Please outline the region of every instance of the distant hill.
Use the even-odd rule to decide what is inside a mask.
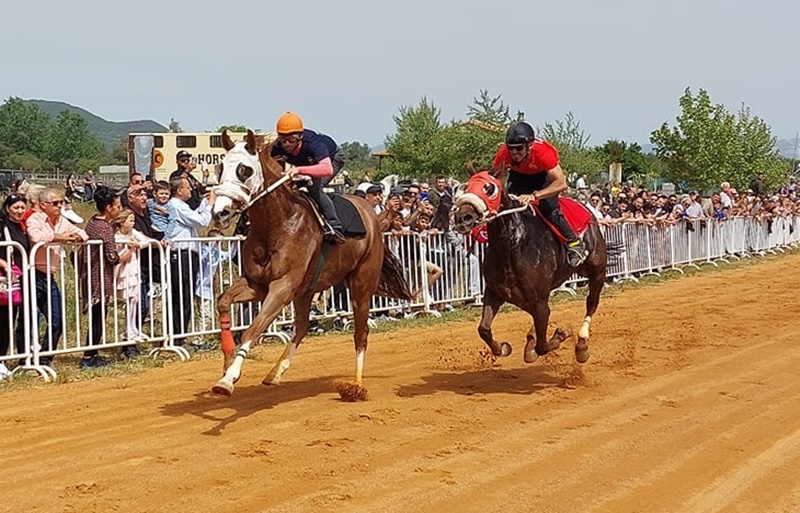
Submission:
[[[120,122],[108,121],[84,109],[62,102],[43,100],[24,100],[37,106],[52,118],[56,117],[61,111],[66,110],[77,113],[85,119],[89,129],[107,149],[115,144],[123,137],[132,132],[166,132],[168,128],[152,120],[124,121]]]

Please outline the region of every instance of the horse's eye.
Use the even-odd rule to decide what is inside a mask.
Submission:
[[[253,170],[251,167],[243,165],[244,164],[240,164],[237,168],[237,177],[239,181],[244,182],[253,175]]]
[[[496,188],[495,184],[491,183],[487,183],[483,188],[484,192],[489,198],[493,198],[495,196],[496,192]]]

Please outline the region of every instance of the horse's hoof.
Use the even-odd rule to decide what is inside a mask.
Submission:
[[[212,393],[223,396],[230,397],[234,391],[235,387],[233,383],[223,378],[218,381],[212,388]]]
[[[267,375],[262,381],[262,385],[269,386],[276,386],[280,384],[280,379],[276,379],[276,377],[275,376]]]
[[[359,384],[355,383],[339,382],[335,382],[334,386],[343,401],[348,402],[365,401],[368,397],[368,392],[366,388]]]
[[[588,345],[584,339],[580,339],[575,348],[576,360],[580,363],[586,363],[590,356],[590,349]]]
[[[498,356],[506,357],[511,355],[512,353],[512,346],[507,342],[502,342],[500,345],[500,355]]]
[[[525,363],[532,363],[536,362],[539,356],[535,351],[529,351],[524,354],[524,359]]]

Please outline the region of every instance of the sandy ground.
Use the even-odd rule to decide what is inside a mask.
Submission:
[[[0,395],[0,510],[16,512],[331,512],[689,512],[800,512],[800,301],[800,255],[793,254],[750,265],[605,295],[593,325],[592,360],[579,368],[570,344],[532,365],[523,364],[521,353],[529,318],[518,312],[501,315],[494,324],[500,339],[511,341],[515,353],[493,364],[485,355],[473,321],[373,334],[367,360],[368,402],[340,403],[331,382],[349,378],[353,367],[352,344],[347,336],[316,337],[302,347],[282,386],[269,388],[259,385],[281,348],[261,347],[245,365],[243,378],[232,398],[218,398],[207,393],[221,371],[218,359],[169,364],[137,375],[12,390]],[[580,327],[582,303],[565,302],[554,305],[551,326]]]

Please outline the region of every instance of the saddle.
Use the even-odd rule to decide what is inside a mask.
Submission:
[[[339,194],[328,194],[332,200],[338,217],[342,224],[343,230],[343,235],[347,238],[359,237],[366,234],[366,228],[362,219],[358,211],[353,203],[345,197]],[[317,204],[307,193],[303,188],[301,190],[308,201],[323,233],[329,228],[328,222],[321,213]]]
[[[560,207],[566,221],[575,233],[577,237],[581,238],[583,234],[591,224],[594,215],[581,203],[571,198],[562,196],[558,198]],[[566,239],[554,225],[543,215],[538,206],[534,207],[537,214],[562,243],[567,243]]]

